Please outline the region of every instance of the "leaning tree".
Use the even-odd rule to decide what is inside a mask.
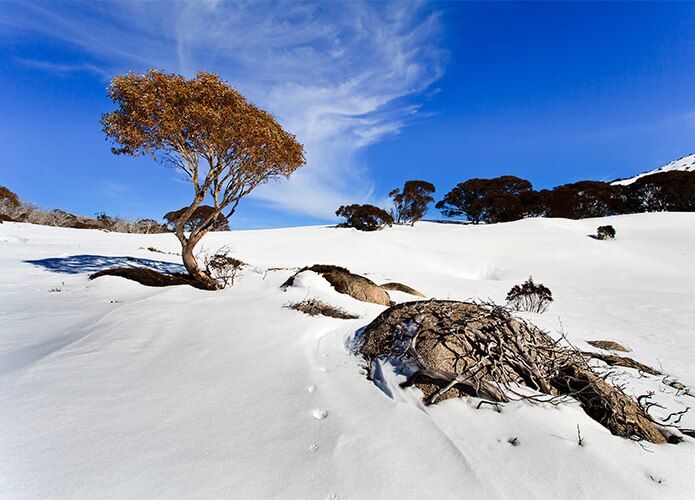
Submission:
[[[144,74],[131,73],[115,77],[108,88],[108,94],[119,108],[101,117],[104,134],[114,143],[113,154],[148,155],[157,161],[178,168],[191,183],[194,193],[193,200],[176,221],[175,232],[182,246],[182,260],[188,272],[205,288],[218,289],[218,284],[199,266],[193,253],[195,246],[215,224],[220,214],[227,219],[233,214],[240,200],[258,185],[281,176],[287,177],[305,163],[303,147],[292,134],[285,131],[270,114],[249,103],[241,94],[213,73],[200,72],[191,80],[178,75],[151,70]],[[200,225],[187,234],[183,229],[207,196],[214,208]]]

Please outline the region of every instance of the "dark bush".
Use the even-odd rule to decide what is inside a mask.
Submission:
[[[518,311],[526,311],[540,313],[544,312],[553,300],[551,290],[542,284],[537,284],[533,282],[532,277],[529,277],[528,280],[520,285],[515,285],[508,293],[506,299],[508,306]]]
[[[229,231],[228,219],[221,213],[214,217],[215,211],[214,207],[206,205],[200,205],[194,211],[188,220],[184,224],[184,231],[194,231],[211,219],[208,223],[213,231]],[[189,207],[184,207],[178,210],[169,212],[163,216],[173,232],[177,221],[182,217]]]
[[[615,239],[616,232],[612,225],[605,225],[597,227],[597,233],[596,238],[600,240]]]
[[[356,204],[346,206],[342,206],[336,211],[336,215],[346,219],[345,223],[340,224],[341,227],[352,227],[362,231],[374,231],[382,228],[387,225],[390,226],[394,223],[392,216],[384,210],[372,205],[366,204],[362,205]]]

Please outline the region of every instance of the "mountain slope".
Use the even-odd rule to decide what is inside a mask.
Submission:
[[[113,276],[88,281],[89,272],[110,265],[151,260],[173,270],[179,257],[145,250],[150,247],[176,253],[178,243],[172,234],[136,235],[3,223],[0,231],[0,498],[132,498],[173,497],[320,498],[474,497],[601,498],[689,497],[695,489],[695,477],[684,469],[695,460],[695,439],[674,445],[645,445],[611,435],[573,403],[549,407],[520,402],[504,405],[501,413],[466,398],[423,407],[417,391],[397,388],[402,377],[385,369],[387,385],[381,389],[366,379],[361,361],[349,351],[356,332],[385,309],[336,293],[323,278],[310,274],[284,292],[279,287],[298,267],[319,263],[342,265],[377,282],[400,281],[436,298],[492,300],[502,304],[509,288],[531,276],[551,289],[556,300],[545,314],[522,314],[557,338],[562,330],[580,349],[590,350],[587,340],[610,339],[632,348],[631,357],[662,370],[688,387],[695,387],[695,258],[695,213],[651,213],[582,220],[536,219],[482,226],[423,223],[368,233],[328,226],[209,234],[202,242],[211,250],[227,244],[237,257],[251,265],[234,287],[214,293],[186,287],[150,288]],[[662,379],[625,369],[616,376],[632,395],[654,390],[657,416],[692,406],[692,397],[662,383]],[[313,296],[361,316],[354,321],[309,316],[283,306]],[[618,231],[615,241],[598,241],[587,236],[606,223]],[[687,412],[680,424],[695,428],[695,415]],[[393,293],[394,300],[412,300],[404,294]],[[578,446],[577,425],[584,443]]]
[[[695,172],[695,154],[692,154],[673,161],[668,164],[658,168],[627,179],[620,180],[612,182],[612,185],[628,185],[633,183],[640,178],[659,173],[671,171],[684,171]]]

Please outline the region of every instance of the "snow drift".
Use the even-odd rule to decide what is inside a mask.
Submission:
[[[633,357],[666,373],[658,376],[622,367],[612,380],[633,397],[653,391],[652,402],[680,411],[693,404],[688,387],[695,387],[695,213],[654,213],[581,220],[533,219],[504,224],[473,226],[422,223],[370,233],[325,227],[314,227],[210,234],[202,242],[210,251],[226,245],[248,265],[235,286],[215,293],[186,286],[151,288],[111,275],[90,282],[88,275],[128,258],[178,265],[178,256],[148,251],[148,246],[175,253],[179,248],[175,236],[120,234],[4,223],[0,232],[0,498],[280,497],[284,498],[507,497],[687,497],[695,488],[695,479],[686,469],[695,459],[695,442],[689,438],[679,445],[651,445],[614,436],[575,404],[535,405],[522,401],[506,403],[501,413],[465,397],[425,407],[419,389],[399,389],[404,377],[384,369],[381,391],[365,378],[363,362],[350,351],[356,333],[385,310],[385,306],[358,301],[335,291],[323,277],[308,272],[284,292],[279,287],[299,269],[319,262],[342,266],[377,283],[399,281],[439,299],[503,301],[510,288],[531,276],[551,289],[555,300],[545,314],[520,314],[556,338],[562,333],[582,350],[598,350],[586,341],[607,338],[629,348]],[[315,297],[360,318],[350,320],[308,315],[283,306]],[[600,241],[587,237],[605,223],[617,228],[616,241]],[[389,290],[392,301],[413,300],[411,295]],[[689,411],[679,424],[695,428],[695,415]],[[669,413],[655,406],[654,414],[665,419]]]

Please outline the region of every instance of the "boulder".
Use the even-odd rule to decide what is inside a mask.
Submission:
[[[320,275],[329,282],[334,289],[340,293],[346,294],[358,300],[383,305],[390,305],[390,298],[387,292],[370,280],[362,276],[354,274],[345,268],[333,265],[314,265],[309,267],[305,267],[301,269],[291,277],[281,286],[283,289],[293,285],[296,277],[299,273],[310,271],[314,272]]]

